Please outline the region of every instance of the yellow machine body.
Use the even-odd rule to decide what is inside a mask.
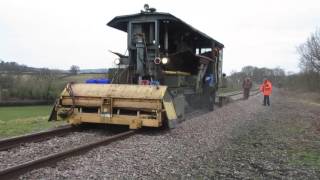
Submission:
[[[66,120],[71,124],[75,125],[83,123],[98,123],[107,124],[128,125],[130,129],[137,129],[143,127],[161,127],[165,121],[170,121],[169,126],[174,125],[177,117],[173,103],[169,94],[167,91],[167,86],[136,85],[114,84],[72,84],[68,90],[67,86],[63,91],[55,107],[58,120]],[[67,115],[60,116],[67,111],[72,112]]]

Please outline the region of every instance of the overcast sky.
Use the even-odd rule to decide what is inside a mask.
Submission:
[[[109,53],[108,49],[124,53],[126,49],[126,34],[105,25],[115,16],[140,12],[146,2],[160,12],[168,12],[190,24],[194,27],[207,34],[225,45],[223,70],[228,74],[233,70],[239,71],[243,66],[250,65],[269,68],[280,67],[288,71],[298,72],[298,56],[296,52],[296,47],[307,39],[311,32],[320,27],[320,0],[206,0],[187,1],[183,0],[118,0],[114,1],[102,0],[49,0],[0,0],[0,59],[7,61],[13,61],[30,66],[69,69],[71,65],[78,65],[81,69],[100,68],[112,67],[115,56]]]

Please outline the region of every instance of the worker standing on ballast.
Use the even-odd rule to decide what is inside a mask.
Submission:
[[[264,95],[263,104],[265,107],[266,105],[270,106],[270,99],[269,95],[270,96],[272,92],[272,84],[269,80],[265,79],[264,80],[262,85],[260,85],[260,90],[263,94]]]
[[[249,98],[250,94],[250,90],[252,87],[252,83],[251,79],[247,77],[248,78],[245,78],[242,85],[243,89],[243,99],[245,99],[245,100]]]

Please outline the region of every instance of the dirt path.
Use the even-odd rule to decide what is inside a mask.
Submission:
[[[253,121],[247,121],[238,128],[234,129],[232,136],[227,144],[219,148],[218,154],[212,163],[212,167],[211,176],[220,179],[230,178],[231,179],[320,179],[320,105],[316,101],[305,99],[301,99],[297,96],[289,95],[281,91],[276,91],[271,98],[271,106],[254,115]]]

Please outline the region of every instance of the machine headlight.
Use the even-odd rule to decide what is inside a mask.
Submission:
[[[120,59],[115,59],[114,63],[117,65],[121,64],[120,63]]]
[[[166,57],[163,57],[161,60],[162,64],[167,64],[169,61],[170,60]]]
[[[158,57],[157,56],[154,60],[155,65],[156,64],[160,64],[161,63],[161,59]]]

